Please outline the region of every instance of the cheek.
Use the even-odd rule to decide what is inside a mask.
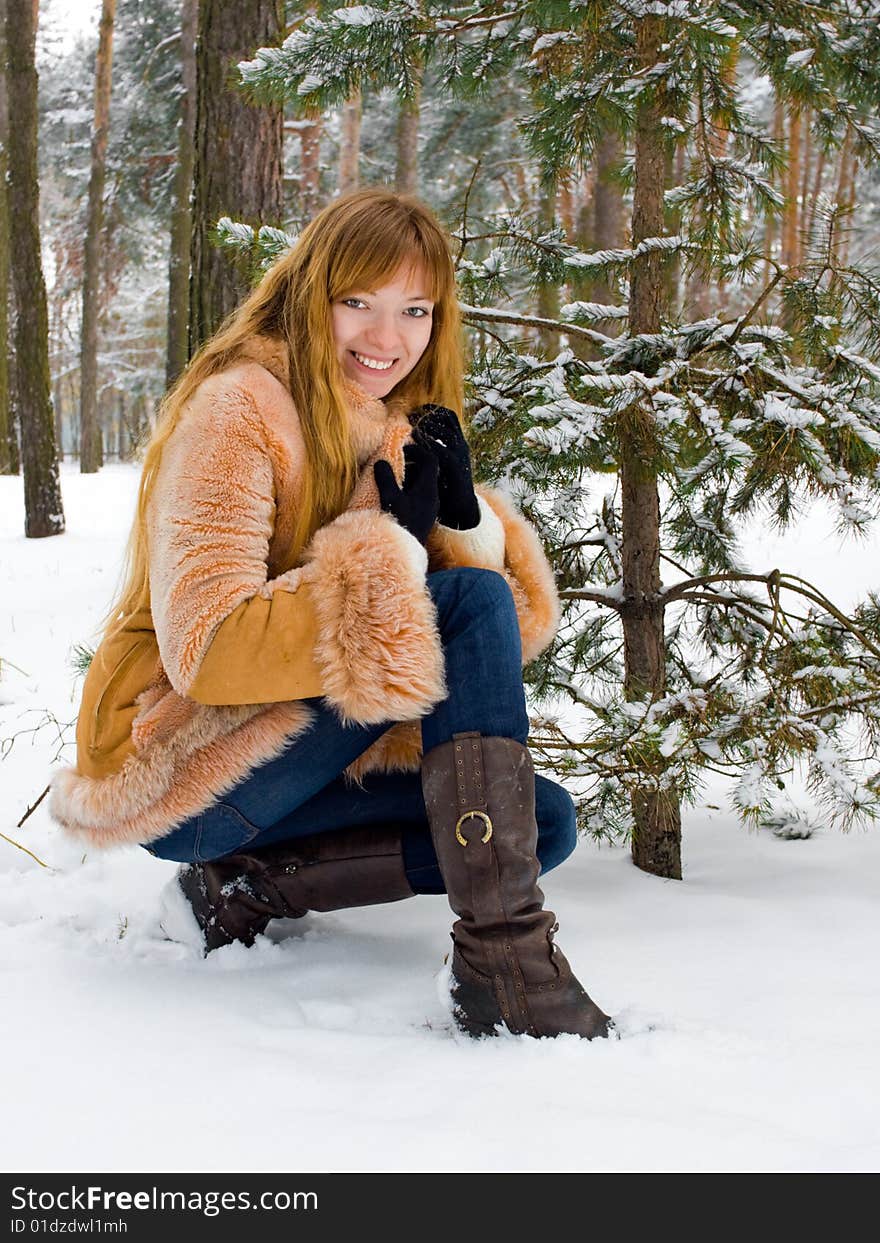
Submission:
[[[416,361],[420,358],[425,351],[431,339],[432,327],[432,322],[430,318],[416,321],[416,325],[411,338],[411,351]]]
[[[331,312],[331,325],[334,343],[338,354],[343,350],[351,331],[347,312],[348,308],[333,306]]]

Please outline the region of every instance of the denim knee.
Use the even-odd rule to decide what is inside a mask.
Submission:
[[[434,585],[435,593],[443,599],[454,599],[456,604],[472,603],[482,613],[488,607],[506,608],[513,603],[513,594],[505,577],[494,569],[483,569],[478,566],[457,566],[453,569],[439,569],[428,576],[430,583]]]
[[[572,853],[577,842],[576,817],[575,805],[569,793],[561,785],[536,773],[536,807],[538,830],[537,856],[541,864],[541,873],[547,872],[561,863]]]
[[[475,567],[459,567],[435,572],[428,576],[428,583],[442,619],[447,610],[452,609],[459,616],[463,610],[466,615],[485,620],[496,618],[519,631],[516,622],[516,608],[510,587],[504,576],[493,570]]]

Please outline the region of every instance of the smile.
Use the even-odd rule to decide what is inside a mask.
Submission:
[[[372,358],[358,353],[354,351],[350,351],[353,357],[362,365],[372,370],[385,371],[389,369],[396,363],[397,359],[392,359],[384,361]]]

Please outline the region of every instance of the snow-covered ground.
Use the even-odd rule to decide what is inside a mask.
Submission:
[[[157,894],[175,868],[136,849],[86,856],[53,826],[43,804],[19,830],[15,825],[43,788],[61,741],[55,724],[73,721],[79,692],[68,662],[75,642],[88,642],[113,589],[137,480],[135,468],[110,465],[95,478],[63,471],[68,534],[38,542],[23,539],[21,480],[0,477],[0,658],[0,740],[19,735],[0,763],[0,831],[35,852],[48,868],[0,838],[0,1063],[2,1067],[0,1167],[7,1171],[367,1171],[876,1170],[880,1161],[878,1126],[880,979],[875,962],[880,920],[880,830],[842,835],[823,828],[807,840],[784,840],[738,828],[719,791],[686,817],[684,882],[660,881],[632,868],[626,850],[585,843],[543,884],[561,923],[559,941],[591,994],[618,1019],[621,1040],[588,1044],[573,1037],[472,1042],[452,1032],[435,987],[452,919],[444,897],[290,921],[248,950],[233,945],[205,959],[163,938],[157,924]],[[819,511],[783,540],[760,530],[748,541],[753,564],[801,571],[844,604],[879,579],[880,542],[842,546]]]

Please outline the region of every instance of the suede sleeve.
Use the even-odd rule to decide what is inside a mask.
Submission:
[[[220,624],[205,652],[188,692],[189,697],[205,704],[236,704],[261,703],[308,698],[322,695],[324,691],[322,675],[314,656],[317,633],[317,620],[309,584],[301,583],[295,592],[275,590],[269,598],[254,596],[238,605]]]

